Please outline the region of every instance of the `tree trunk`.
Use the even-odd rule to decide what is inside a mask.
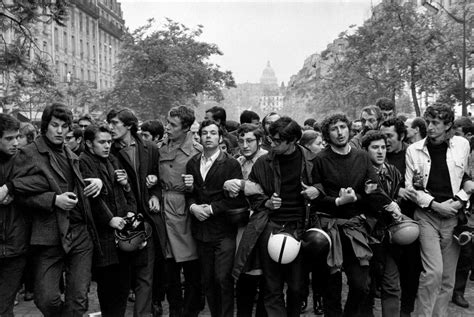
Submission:
[[[416,85],[414,77],[415,77],[415,68],[413,64],[412,64],[410,68],[410,87],[413,103],[414,109],[415,107],[415,112],[417,117],[421,116],[421,112],[417,97],[416,92]]]

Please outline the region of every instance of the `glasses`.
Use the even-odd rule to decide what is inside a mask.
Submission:
[[[90,125],[88,124],[81,124],[83,125],[79,124],[79,127],[82,128],[86,128]]]
[[[241,145],[246,144],[244,143],[249,144],[250,144],[256,141],[256,139],[238,139],[238,144]]]

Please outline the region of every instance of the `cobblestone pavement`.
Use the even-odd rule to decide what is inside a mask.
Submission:
[[[468,283],[465,295],[466,300],[470,303],[470,307],[467,309],[462,308],[450,303],[448,312],[450,317],[470,317],[474,316],[474,281],[468,281]],[[16,317],[36,317],[41,315],[32,301],[25,302],[20,295],[19,302],[14,311]],[[91,286],[91,291],[89,295],[89,314],[100,311],[98,300],[96,294],[96,286],[93,282]],[[300,316],[314,316],[312,310],[311,293],[309,297],[310,302],[306,311]],[[380,300],[376,300],[376,305],[374,311],[374,315],[377,317],[381,316]],[[133,304],[128,302],[127,312],[126,316],[132,316],[133,308]],[[168,309],[166,301],[163,302],[164,308],[164,316],[168,316]],[[207,308],[199,316],[210,316],[209,310]],[[347,287],[345,285],[343,291],[343,298],[347,297]]]

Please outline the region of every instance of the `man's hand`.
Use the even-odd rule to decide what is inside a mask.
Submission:
[[[187,189],[191,189],[193,187],[194,181],[193,175],[189,174],[182,174],[181,176],[183,180],[184,184]]]
[[[61,209],[65,210],[69,210],[73,209],[76,205],[78,201],[76,194],[72,192],[66,192],[59,195],[56,195],[55,206]]]
[[[232,194],[237,195],[241,189],[241,180],[239,179],[231,179],[224,182],[223,189],[231,193]]]
[[[455,216],[460,208],[462,207],[462,203],[458,201],[454,201],[453,199],[450,199],[440,203],[433,201],[431,205],[431,208],[436,212],[442,216],[448,218]]]
[[[200,221],[205,221],[208,217],[209,219],[209,215],[205,210],[205,206],[208,206],[206,205],[192,205],[190,209],[190,212]]]
[[[150,188],[156,185],[158,181],[158,177],[155,175],[148,175],[146,178],[146,184],[147,188]]]
[[[8,194],[7,195],[0,203],[2,205],[9,205],[12,201],[13,203],[13,196],[12,196]]]
[[[350,187],[346,188],[341,188],[339,193],[339,197],[336,199],[338,207],[346,204],[355,202],[357,199],[357,197],[355,191]]]
[[[469,180],[465,182],[463,186],[464,191],[468,194],[473,194],[474,192],[474,182]]]
[[[301,183],[303,187],[303,191],[301,191],[301,193],[306,199],[313,200],[317,198],[320,194],[319,190],[316,188],[312,186],[308,186],[302,182]]]
[[[383,208],[393,217],[395,221],[401,221],[402,219],[402,215],[401,210],[399,206],[396,202],[392,201],[392,202]]]
[[[91,196],[94,198],[98,196],[99,195],[103,185],[102,180],[98,178],[87,178],[83,180],[90,183],[84,189],[84,195],[87,197]]]
[[[213,215],[212,214],[212,210],[210,205],[204,204],[206,205],[200,205],[203,206],[204,212],[209,216]]]
[[[114,171],[115,172],[115,176],[116,180],[120,185],[125,186],[128,184],[128,176],[125,170],[123,169],[119,169]]]
[[[149,200],[149,205],[150,211],[154,212],[158,212],[160,211],[160,207],[159,200],[156,196],[153,195]]]
[[[281,207],[282,201],[280,197],[275,193],[273,193],[273,194],[265,203],[265,207],[269,209],[274,210],[278,209]]]
[[[8,189],[6,185],[4,185],[0,187],[0,201],[2,201],[7,197],[8,193]]]
[[[120,217],[113,217],[109,222],[109,226],[115,229],[122,230],[124,227],[126,223],[124,219]]]

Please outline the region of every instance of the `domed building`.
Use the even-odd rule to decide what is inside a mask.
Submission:
[[[277,78],[273,69],[271,66],[269,61],[268,61],[266,66],[262,73],[262,75],[260,79],[260,84],[271,87],[274,86],[278,86],[278,83]]]
[[[260,80],[260,84],[263,90],[263,96],[261,96],[259,102],[259,106],[263,113],[268,113],[281,110],[283,106],[283,101],[284,97],[283,92],[278,85],[278,81],[274,71],[270,64],[269,60],[266,66],[262,73]]]

